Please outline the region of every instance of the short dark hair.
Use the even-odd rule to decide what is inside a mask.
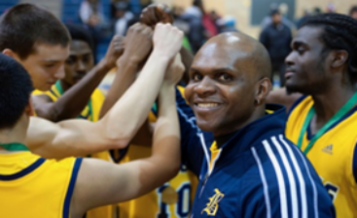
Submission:
[[[11,8],[4,14],[0,17],[0,49],[1,51],[7,48],[12,50],[22,59],[26,59],[31,54],[35,52],[35,43],[44,43],[52,45],[60,45],[64,47],[68,45],[70,40],[70,37],[68,32],[64,25],[51,13],[44,9],[31,4],[20,4]]]
[[[356,81],[357,75],[357,21],[354,19],[346,15],[334,13],[328,13],[326,14],[322,14],[310,17],[302,25],[302,27],[307,26],[322,27],[324,32],[321,34],[321,38],[324,44],[325,44],[325,48],[323,52],[327,52],[331,50],[346,50],[349,56],[347,61],[348,71],[351,81]]]
[[[281,14],[279,10],[280,9],[272,9],[270,12],[270,16],[272,17],[276,15],[280,15]]]
[[[29,102],[30,96],[33,89],[32,82],[30,76],[27,72],[22,66],[22,65],[12,58],[0,53],[0,129],[9,128],[13,127],[20,118],[24,112],[25,108]]]
[[[94,52],[94,44],[92,36],[91,36],[89,31],[82,26],[80,25],[69,23],[64,25],[67,27],[65,28],[67,28],[72,39],[73,40],[78,40],[86,42],[89,45],[93,52]]]

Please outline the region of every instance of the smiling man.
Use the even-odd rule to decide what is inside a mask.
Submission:
[[[239,33],[225,33],[217,36],[209,40],[199,51],[195,57],[190,73],[190,81],[185,90],[185,95],[190,105],[193,109],[198,127],[205,131],[213,132],[214,142],[207,137],[194,124],[194,118],[187,113],[183,116],[184,104],[178,106],[182,135],[186,136],[183,140],[182,154],[189,169],[193,170],[200,180],[198,185],[192,213],[192,217],[292,217],[334,217],[334,210],[331,200],[312,166],[299,150],[289,141],[284,137],[285,117],[285,108],[277,105],[266,105],[265,100],[271,88],[271,83],[270,79],[271,67],[268,53],[260,43],[246,35]]]

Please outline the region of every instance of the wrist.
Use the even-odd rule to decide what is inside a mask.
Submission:
[[[100,61],[97,66],[98,66],[99,69],[105,73],[109,72],[111,69],[115,67],[116,66],[109,63],[104,59]]]
[[[170,60],[174,57],[169,56],[171,55],[166,53],[166,52],[159,50],[161,49],[154,48],[154,49],[151,55],[153,58],[154,56],[156,61],[156,59],[160,60],[170,62]]]

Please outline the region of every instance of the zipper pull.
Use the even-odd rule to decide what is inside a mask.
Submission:
[[[200,198],[202,194],[205,187],[205,185],[208,179],[208,172],[205,176],[204,180],[203,178],[202,186],[200,192],[199,198]]]

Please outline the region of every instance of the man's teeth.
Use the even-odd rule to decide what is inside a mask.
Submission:
[[[204,108],[206,108],[218,106],[218,104],[216,103],[199,103],[198,106]]]

